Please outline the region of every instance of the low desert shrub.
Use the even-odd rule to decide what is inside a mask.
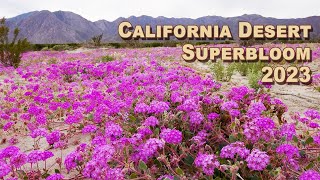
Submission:
[[[70,50],[71,49],[69,45],[65,44],[58,44],[60,45],[56,45],[52,47],[52,50],[57,51],[63,51]]]
[[[259,61],[260,62],[240,62],[235,64],[235,68],[237,72],[238,72],[243,76],[247,76],[251,71],[256,72],[261,71],[261,70],[265,65],[265,63],[263,63]]]
[[[236,67],[236,71],[237,71],[243,76],[247,76],[248,74],[249,64],[248,63],[240,62],[242,63],[237,63]]]
[[[122,47],[122,44],[120,43],[109,43],[108,45],[117,49]]]
[[[260,79],[261,81],[262,73],[259,71],[249,71],[248,76],[249,86],[254,89],[257,90],[258,90],[260,86],[259,81]]]
[[[26,38],[17,40],[18,38],[19,32],[20,32],[18,28],[15,29],[13,34],[14,34],[12,39],[13,40],[9,41],[9,35],[10,29],[6,25],[5,21],[6,21],[4,17],[0,22],[0,59],[1,63],[5,66],[12,66],[16,68],[18,67],[21,61],[21,54],[29,49],[30,45]]]
[[[93,42],[94,46],[98,47],[101,46],[101,42],[102,40],[103,34],[101,34],[96,36],[95,36],[91,38],[92,42]]]
[[[214,63],[209,63],[209,66],[211,70],[217,81],[222,81],[226,82],[230,81],[233,74],[235,70],[235,65],[234,63],[228,64],[225,65],[221,60]]]
[[[46,51],[51,50],[47,47],[44,47],[40,50],[42,51]]]
[[[114,57],[109,55],[105,55],[107,56],[103,56],[97,60],[99,61],[97,62],[101,62],[104,63],[109,62],[114,60]]]

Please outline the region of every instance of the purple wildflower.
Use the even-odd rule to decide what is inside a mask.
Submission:
[[[82,134],[93,133],[96,131],[97,131],[98,128],[94,125],[89,125],[85,126],[82,130]]]
[[[248,168],[252,170],[255,170],[260,171],[264,170],[269,163],[270,162],[270,158],[267,154],[266,152],[261,151],[257,149],[254,149],[246,159],[246,161],[248,164]]]
[[[220,166],[220,165],[219,161],[218,161],[216,156],[212,154],[205,154],[199,153],[194,162],[195,166],[201,168],[202,168],[203,172],[207,175],[213,175],[214,171],[214,169]]]
[[[11,165],[13,165],[16,167],[14,168],[19,168],[25,164],[26,164],[27,160],[27,155],[23,153],[18,153],[20,154],[17,154],[11,157],[10,160]]]
[[[30,163],[37,163],[37,162],[42,160],[42,152],[38,150],[33,150],[35,151],[30,152],[27,157],[27,162]]]
[[[159,114],[164,112],[168,110],[169,110],[169,105],[165,102],[159,101],[155,101],[155,100],[151,102],[150,107],[150,108],[149,112],[152,113]]]
[[[63,175],[59,174],[53,174],[49,176],[45,179],[48,180],[61,180],[65,177]]]
[[[212,120],[212,121],[217,119],[221,116],[219,114],[215,113],[210,113],[209,115],[208,113],[208,117],[207,115],[208,120]]]
[[[260,116],[262,112],[266,110],[266,108],[263,103],[259,102],[251,104],[247,112],[247,116],[251,118],[255,118]]]
[[[75,151],[74,151],[70,153],[66,156],[64,163],[67,170],[69,171],[77,167],[78,163],[83,161],[83,157],[81,156],[79,152]]]
[[[99,146],[94,149],[93,158],[97,160],[99,163],[104,164],[108,163],[109,159],[110,161],[112,157],[115,152],[115,148],[113,146],[109,145],[105,145],[103,146]]]
[[[304,172],[299,176],[299,180],[319,180],[320,178],[320,173],[314,170],[308,170]]]
[[[305,111],[304,114],[306,116],[310,118],[311,120],[316,119],[320,119],[320,114],[317,110],[311,109],[309,109]]]
[[[279,154],[283,154],[288,158],[290,159],[294,157],[300,157],[299,153],[299,149],[296,147],[292,145],[288,144],[283,144],[279,146],[278,146],[276,150],[277,153]]]
[[[18,147],[14,146],[9,146],[1,150],[0,151],[0,160],[4,158],[9,158],[13,156],[18,154],[20,150]]]
[[[313,135],[314,143],[320,145],[320,131],[319,133],[314,136]]]
[[[106,176],[105,180],[123,180],[125,179],[123,174],[120,168],[110,168],[112,169],[108,169],[106,175],[104,176]]]
[[[293,136],[297,135],[296,134],[295,125],[292,123],[289,124],[289,123],[285,124],[282,125],[279,134],[280,132],[280,136],[284,136],[288,142],[289,141],[292,140]]]
[[[134,110],[135,113],[148,113],[150,109],[150,107],[144,103],[141,103],[137,104]]]
[[[38,128],[40,129],[36,129],[32,131],[30,135],[32,138],[36,138],[40,136],[46,137],[47,136],[47,132],[46,129],[42,128]]]
[[[106,137],[112,138],[112,141],[114,138],[121,137],[123,132],[123,131],[121,127],[121,126],[118,125],[118,124],[111,122],[107,122],[106,124],[105,133]]]
[[[263,117],[258,117],[260,118],[255,118],[255,119],[251,121],[246,123],[244,126],[244,135],[247,136],[245,137],[253,142],[255,142],[259,140],[260,139],[264,139],[262,140],[268,141],[273,137],[275,133],[274,128],[275,128],[275,124],[273,120],[269,118]]]
[[[3,178],[10,173],[11,170],[9,164],[8,166],[5,162],[1,161],[0,162],[0,178]]]
[[[193,125],[197,125],[201,124],[201,123],[204,119],[203,115],[199,112],[191,112],[189,113],[190,119],[190,123]]]
[[[158,119],[156,117],[152,116],[148,117],[144,122],[143,125],[148,126],[154,127],[158,125],[159,123]]]
[[[52,145],[60,140],[60,136],[61,136],[59,131],[55,131],[51,133],[47,135],[46,134],[46,139],[48,143],[48,144]]]
[[[160,137],[166,141],[168,143],[173,144],[177,144],[181,143],[182,139],[182,132],[178,131],[180,130],[170,129],[162,129],[161,134],[160,132]]]
[[[243,159],[248,158],[246,157],[250,154],[250,150],[246,148],[243,142],[235,142],[222,148],[220,155],[220,157],[225,158],[229,158],[233,159],[235,156],[236,155],[240,156]]]
[[[14,122],[10,121],[11,122],[7,122],[3,127],[3,130],[6,131],[10,129],[14,124]]]

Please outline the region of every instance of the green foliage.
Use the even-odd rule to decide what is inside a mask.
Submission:
[[[120,43],[109,43],[108,45],[117,49],[122,47],[122,44]]]
[[[247,76],[248,74],[249,65],[250,64],[241,62],[236,65],[236,70],[243,76]]]
[[[148,169],[148,167],[144,162],[140,160],[139,163],[139,168],[144,171]]]
[[[47,47],[45,47],[40,50],[42,51],[47,51],[51,50]]]
[[[164,41],[162,47],[177,47],[177,44],[180,42],[176,41]]]
[[[105,56],[104,56],[98,59],[100,60],[97,61],[104,63],[109,62],[114,60],[114,57],[112,56],[107,55]]]
[[[18,67],[21,61],[21,54],[29,49],[30,45],[26,38],[17,40],[19,33],[20,32],[18,28],[15,29],[13,33],[13,38],[11,42],[9,40],[9,35],[10,29],[6,26],[5,22],[5,18],[3,18],[0,22],[0,59],[1,63],[5,66],[12,66],[16,68]]]
[[[145,43],[144,46],[147,47],[161,47],[164,45],[160,42],[152,42],[150,43]]]
[[[211,70],[217,81],[222,81],[226,82],[230,81],[235,69],[235,64],[233,63],[226,66],[225,66],[221,60],[214,63],[209,64],[209,66]]]
[[[259,90],[260,85],[258,83],[259,80],[261,79],[262,75],[261,71],[256,71],[252,70],[250,71],[249,71],[248,75],[249,85],[250,87],[257,90],[258,88]]]
[[[102,40],[103,34],[101,34],[96,36],[95,36],[91,38],[92,42],[93,42],[94,46],[98,47],[101,46],[101,42]]]
[[[58,47],[62,45],[66,45],[69,47],[65,50],[71,50],[76,49],[82,46],[81,44],[75,43],[69,43],[65,44],[33,44],[32,46],[32,50],[35,51],[42,51],[53,50],[53,46],[54,47],[58,45]]]
[[[262,77],[262,73],[261,71],[262,69],[265,65],[265,63],[261,63],[260,61],[258,62],[253,62],[255,63],[247,62],[242,62],[236,63],[235,67],[236,71],[240,73],[243,76],[247,76],[249,81],[249,86],[252,88],[257,89],[255,90],[259,89],[260,85],[259,86],[258,82]]]
[[[71,48],[66,44],[59,44],[54,46],[53,45],[52,50],[57,51],[62,51],[71,50]]]
[[[248,62],[242,62],[236,63],[235,67],[236,71],[237,71],[243,76],[247,76],[250,72],[251,71],[256,72],[261,71],[261,70],[265,65],[266,64],[260,62],[260,61],[258,62],[252,62],[254,63]]]
[[[199,41],[194,44],[196,45],[206,45],[210,44],[210,42],[204,41]]]
[[[108,46],[110,46],[117,49],[118,48],[144,48],[161,47],[177,47],[177,45],[181,42],[177,41],[159,41],[153,42],[147,41],[149,42],[144,42],[136,40],[129,40],[124,42],[118,43],[108,43]]]

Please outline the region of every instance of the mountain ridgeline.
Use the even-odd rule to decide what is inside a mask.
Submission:
[[[301,25],[310,24],[313,28],[311,35],[312,38],[320,38],[320,16],[314,16],[305,18],[289,19],[279,19],[261,16],[256,14],[233,17],[207,16],[195,19],[187,18],[174,18],[158,17],[154,18],[149,16],[139,16],[141,17],[132,16],[128,18],[119,18],[112,22],[104,20],[101,20],[93,22],[88,20],[77,14],[71,12],[61,11],[52,12],[45,10],[43,11],[35,11],[16,16],[7,20],[7,24],[12,30],[16,27],[21,28],[20,36],[28,38],[29,41],[36,44],[82,43],[88,41],[92,37],[103,33],[103,37],[102,41],[107,42],[120,42],[122,40],[118,34],[118,25],[124,21],[129,21],[133,26],[138,25],[144,26],[150,24],[153,28],[157,25],[220,25],[218,26],[228,25],[234,37],[237,38],[238,26],[238,21],[247,21],[255,25],[262,24],[279,25]]]

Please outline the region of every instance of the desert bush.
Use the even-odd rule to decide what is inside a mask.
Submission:
[[[46,51],[51,50],[47,47],[44,47],[40,50],[42,51]]]
[[[119,42],[110,43],[106,44],[117,49],[118,48],[143,48],[160,47],[178,47],[176,46],[180,44],[186,42],[178,41],[159,41],[155,42],[145,41],[140,41],[132,39],[123,42],[117,43]]]
[[[260,88],[259,79],[260,81],[262,77],[262,73],[259,71],[249,71],[248,76],[248,78],[249,86],[254,89],[257,90]]]
[[[21,59],[21,54],[29,49],[30,45],[26,38],[17,40],[19,34],[19,30],[20,29],[16,28],[13,33],[13,37],[11,43],[9,40],[9,35],[10,29],[6,26],[5,22],[5,18],[3,18],[0,22],[0,59],[1,63],[5,66],[12,66],[16,68],[19,66]]]
[[[235,64],[235,68],[237,72],[238,72],[243,76],[247,76],[250,71],[252,71],[257,72],[262,70],[262,69],[266,64],[259,61],[260,62],[240,62]]]
[[[62,45],[64,44],[32,44],[31,47],[32,50],[35,51],[43,51],[41,50],[45,51],[50,50],[55,46],[58,45]],[[78,48],[82,46],[82,44],[76,43],[68,43],[64,45],[67,45],[70,47],[66,50],[72,50]]]
[[[146,43],[145,42],[144,47],[161,47],[164,45],[160,42],[151,42],[150,43]]]
[[[222,81],[226,82],[230,81],[235,69],[235,64],[233,63],[224,65],[222,61],[223,60],[221,60],[214,63],[209,63],[209,66],[211,70],[217,81]]]
[[[207,41],[206,41],[198,41],[194,44],[197,45],[207,45],[211,43]]]
[[[57,44],[59,45],[54,45],[51,49],[55,51],[62,51],[71,50],[70,46],[66,44]]]
[[[103,57],[98,58],[96,62],[103,63],[109,62],[114,60],[115,58],[113,56],[107,55],[105,56],[101,56]]]
[[[109,43],[108,45],[113,47],[117,49],[122,47],[122,44],[120,43]]]
[[[248,71],[250,64],[243,62],[239,62],[241,63],[237,63],[235,68],[237,72],[238,71],[242,76],[247,76],[248,72]]]
[[[179,42],[180,41],[167,40],[163,42],[163,47],[177,47],[177,45]]]
[[[94,46],[98,47],[101,46],[101,42],[102,40],[103,34],[101,34],[96,36],[95,36],[91,38],[92,42],[93,42]]]

